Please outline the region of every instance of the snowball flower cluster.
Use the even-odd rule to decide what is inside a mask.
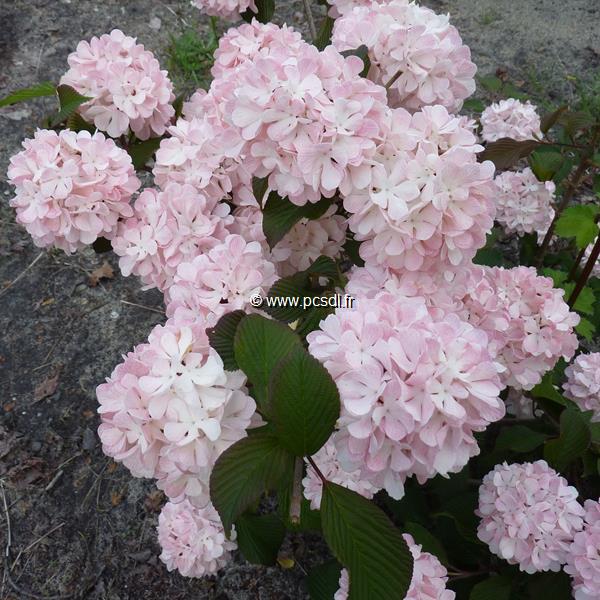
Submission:
[[[93,242],[99,237],[112,238],[115,232],[119,218],[131,216],[130,198],[140,185],[128,154],[100,132],[94,134],[84,131],[77,133],[67,130],[58,133],[50,130],[37,130],[33,138],[23,141],[24,150],[12,157],[8,171],[8,180],[16,189],[16,196],[9,202],[16,210],[18,222],[24,225],[36,245],[42,247],[54,246],[71,253]]]
[[[554,217],[553,201],[556,187],[553,181],[540,182],[529,167],[519,172],[507,171],[500,174],[494,179],[499,192],[496,198],[496,204],[497,208],[496,219],[502,226],[507,233],[515,233],[521,236],[528,233],[537,233],[538,238],[543,238]]]
[[[367,77],[380,84],[389,86],[389,106],[401,106],[410,110],[417,110],[427,105],[442,105],[454,113],[461,109],[463,100],[475,91],[474,76],[477,68],[472,62],[469,48],[463,44],[457,29],[450,25],[448,15],[438,15],[430,9],[406,0],[393,0],[385,3],[374,2],[366,6],[356,6],[335,21],[331,43],[340,51],[352,50],[364,44],[368,47],[371,66]]]
[[[159,516],[158,539],[162,550],[160,557],[170,571],[176,570],[185,577],[201,577],[213,574],[226,565],[231,556],[231,552],[237,548],[234,529],[231,541],[226,538],[223,526],[216,510],[211,503],[202,508],[195,507],[188,500],[176,504],[169,502],[163,507]]]
[[[195,505],[202,506],[208,501],[208,481],[211,470],[219,455],[233,443],[244,437],[256,405],[244,386],[246,379],[241,371],[225,372],[220,356],[211,348],[203,326],[180,326],[169,321],[154,328],[146,343],[138,345],[113,372],[107,382],[98,386],[97,394],[102,422],[98,430],[104,453],[125,465],[136,477],[156,477],[158,486],[175,502],[188,497]]]
[[[257,13],[258,11],[254,0],[192,0],[192,5],[198,8],[208,15],[219,17],[230,20],[237,20],[242,13],[249,11]]]
[[[581,354],[566,368],[565,373],[567,379],[563,386],[565,396],[577,404],[582,411],[593,411],[592,422],[600,422],[600,353]]]
[[[323,475],[327,480],[347,488],[358,493],[367,498],[371,498],[379,490],[369,481],[361,479],[361,470],[359,469],[349,472],[343,469],[337,457],[337,451],[334,443],[330,441],[323,446],[312,458]],[[309,467],[305,477],[302,481],[304,497],[310,501],[311,509],[316,510],[320,508],[322,493],[322,481],[313,469]]]
[[[386,136],[379,145],[372,163],[354,172],[350,189],[342,188],[345,209],[350,213],[349,226],[357,240],[365,242],[361,246],[361,256],[369,263],[375,263],[398,270],[425,271],[467,263],[485,243],[486,235],[492,228],[495,211],[493,178],[494,166],[491,162],[477,162],[477,153],[481,148],[476,142],[471,123],[463,118],[453,117],[443,106],[426,107],[412,116],[403,109],[393,109],[386,124]]]
[[[544,373],[552,369],[561,356],[567,361],[572,358],[579,343],[573,329],[579,322],[579,316],[570,310],[563,297],[565,291],[554,288],[551,278],[538,276],[535,268],[521,266],[510,269],[499,267],[473,267],[470,272],[470,280],[464,302],[469,321],[476,327],[485,331],[489,337],[489,351],[506,369],[502,376],[504,384],[515,388],[529,390],[539,383]]]
[[[455,592],[446,589],[446,584],[448,580],[446,569],[434,555],[422,551],[421,545],[417,544],[411,534],[403,534],[404,539],[408,546],[413,558],[413,570],[411,583],[404,600],[454,600]],[[347,600],[349,592],[349,575],[347,570],[343,569],[340,576],[339,588],[333,600]]]
[[[439,473],[444,475],[459,471],[479,449],[473,434],[504,415],[504,406],[499,397],[501,386],[496,365],[487,352],[487,335],[452,314],[433,318],[422,298],[410,298],[382,292],[373,298],[358,298],[354,309],[338,309],[321,322],[320,328],[307,336],[310,354],[322,362],[334,379],[340,392],[341,414],[333,440],[341,467],[350,474],[360,469],[360,479],[368,481],[375,487],[384,488],[394,498],[402,497],[404,480],[414,474],[421,483]]]
[[[198,322],[205,326],[214,326],[219,318],[225,313],[240,309],[251,309],[250,299],[256,294],[264,297],[277,278],[274,265],[263,257],[262,249],[259,243],[254,241],[246,242],[243,237],[234,234],[228,236],[223,242],[210,250],[197,256],[190,262],[180,263],[172,285],[166,292],[167,315],[176,317],[178,321]]]
[[[97,128],[108,133],[113,138],[127,133],[129,129],[141,140],[163,135],[169,122],[176,112],[171,104],[175,98],[172,88],[172,84],[152,53],[144,49],[143,45],[136,43],[136,39],[125,35],[116,28],[111,33],[80,42],[75,51],[67,57],[70,68],[61,79],[61,84],[68,84],[81,94],[93,98],[79,108],[84,119],[95,124]]]
[[[529,102],[523,103],[516,99],[510,98],[490,105],[482,113],[480,119],[482,130],[481,135],[483,140],[487,142],[493,142],[503,138],[509,138],[520,141],[543,137],[540,129],[541,123],[536,106]]]
[[[592,500],[586,500],[584,504],[585,513],[583,530],[575,534],[573,542],[570,546],[564,570],[573,577],[573,596],[575,600],[596,600],[600,589],[600,503]]]
[[[559,571],[569,556],[569,547],[575,534],[582,529],[584,510],[577,500],[578,491],[542,460],[532,463],[496,465],[493,470],[484,477],[479,492],[479,506],[476,513],[481,519],[478,529],[478,539],[489,545],[491,552],[513,564],[519,565],[520,570],[531,574],[540,571]]]
[[[162,192],[151,188],[145,189],[135,201],[133,215],[120,223],[112,243],[115,253],[120,256],[119,265],[123,275],[137,274],[147,288],[156,287],[163,291],[169,287],[180,263],[189,261],[220,243],[228,234],[227,226],[232,222],[228,205],[207,198],[189,184],[169,183]]]

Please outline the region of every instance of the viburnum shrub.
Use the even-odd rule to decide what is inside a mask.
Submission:
[[[320,531],[335,558],[311,570],[307,585],[313,600],[556,599],[598,600],[600,590],[600,354],[592,351],[600,320],[599,281],[600,99],[588,94],[543,116],[504,75],[480,78],[491,105],[470,98],[477,84],[469,50],[447,18],[408,0],[387,2],[332,1],[318,32],[306,1],[311,44],[292,28],[269,23],[274,8],[271,0],[193,0],[206,14],[248,21],[227,31],[218,42],[209,90],[176,97],[171,82],[150,51],[119,30],[79,43],[58,86],[48,83],[12,93],[0,106],[45,95],[58,97],[59,108],[11,160],[7,177],[16,190],[11,204],[36,245],[74,252],[87,245],[116,252],[122,273],[164,293],[167,319],[140,341],[97,389],[102,450],[139,477],[152,478],[168,498],[159,518],[158,537],[166,567],[191,577],[208,576],[225,566],[237,548],[250,563],[276,564],[286,532]]]

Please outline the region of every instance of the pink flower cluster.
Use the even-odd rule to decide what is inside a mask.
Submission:
[[[227,226],[234,220],[229,214],[229,205],[208,198],[190,185],[173,183],[166,184],[164,191],[146,188],[135,201],[133,215],[120,223],[112,243],[115,253],[120,257],[119,264],[123,275],[136,274],[140,277],[146,288],[156,287],[164,291],[172,284],[174,276],[180,263],[191,260],[214,247],[224,240],[228,233]]]
[[[95,124],[97,128],[108,133],[112,137],[119,137],[130,130],[141,140],[163,135],[169,122],[176,112],[171,104],[175,98],[167,72],[161,69],[155,57],[133,38],[125,35],[116,28],[111,33],[80,42],[76,50],[67,58],[70,68],[61,79],[61,84],[70,85],[81,94],[93,98],[81,106],[80,111],[84,119]]]
[[[233,443],[244,437],[256,407],[254,401],[246,392],[245,377],[241,371],[225,372],[221,357],[211,348],[203,326],[196,325],[184,326],[169,321],[164,325],[155,326],[146,343],[141,344],[128,354],[106,382],[98,386],[97,394],[102,422],[98,430],[104,453],[125,465],[135,477],[156,477],[158,486],[175,502],[188,498],[197,506],[205,506],[208,500],[208,481],[212,467],[220,454]]]
[[[563,290],[555,289],[551,278],[538,276],[534,267],[521,266],[510,269],[499,267],[475,267],[470,270],[463,300],[469,322],[489,335],[489,351],[506,369],[502,376],[504,385],[527,390],[531,389],[540,382],[543,374],[552,369],[561,356],[566,360],[571,360],[578,346],[578,341],[573,329],[579,322],[579,316],[570,310],[563,297]]]
[[[570,546],[564,570],[573,577],[573,599],[578,600],[597,600],[600,587],[600,502],[587,499],[584,504],[585,513],[583,530],[575,534],[573,542]]]
[[[232,234],[228,236],[221,244],[187,262],[182,262],[179,266],[172,285],[166,291],[167,316],[174,316],[178,322],[200,322],[206,327],[214,326],[219,318],[225,313],[240,309],[248,310],[252,308],[250,301],[251,297],[256,294],[264,297],[277,278],[274,265],[263,257],[262,247],[256,241],[246,242],[242,236]]]
[[[487,351],[487,336],[453,314],[432,316],[422,298],[410,298],[382,292],[371,298],[357,298],[357,308],[339,309],[320,323],[320,328],[307,336],[310,353],[323,363],[336,382],[341,396],[341,414],[333,440],[341,467],[349,473],[361,469],[360,478],[398,498],[403,495],[403,482],[413,474],[422,482],[431,477],[459,471],[479,449],[473,434],[504,415],[504,406],[498,395],[502,387],[495,364]]]
[[[543,238],[555,215],[553,204],[556,187],[552,181],[540,182],[529,167],[523,170],[518,172],[506,171],[498,175],[494,180],[499,191],[496,200],[497,211],[496,219],[502,226],[507,233],[515,233],[521,236],[528,233],[537,233],[538,238]]]
[[[403,534],[404,539],[408,546],[414,561],[411,583],[405,600],[452,600],[456,597],[455,592],[446,589],[446,584],[448,580],[446,569],[434,555],[422,551],[421,545],[417,544],[411,534]],[[349,592],[350,578],[347,570],[343,569],[340,576],[339,588],[333,600],[347,600]]]
[[[565,396],[577,404],[582,411],[593,411],[592,422],[600,422],[600,352],[586,354],[579,354],[573,362],[566,368],[565,373],[567,379],[563,386]]]
[[[132,195],[140,185],[128,154],[98,132],[92,135],[86,131],[77,133],[67,130],[58,133],[48,130],[37,130],[33,138],[23,141],[24,150],[12,157],[8,171],[9,182],[16,188],[16,196],[9,202],[16,210],[18,222],[24,225],[36,245],[42,247],[54,246],[71,253],[93,242],[100,236],[111,238],[115,233],[119,218],[131,216],[132,210],[129,203]]]
[[[574,535],[582,529],[585,511],[576,499],[579,492],[542,460],[532,463],[496,465],[493,470],[484,477],[479,492],[479,507],[476,513],[481,519],[478,529],[478,538],[490,546],[491,552],[513,564],[519,565],[520,570],[531,574],[540,571],[558,571],[568,558]]]
[[[215,573],[229,561],[231,552],[237,548],[234,529],[231,540],[227,540],[219,515],[211,503],[202,508],[198,508],[185,500],[179,503],[168,502],[160,511],[158,529],[158,538],[162,551],[160,557],[170,571],[176,570],[185,577],[201,577]]]
[[[230,20],[237,20],[241,14],[249,10],[255,13],[259,12],[254,0],[192,0],[192,5],[200,9],[207,15],[221,17]]]
[[[357,240],[363,241],[360,255],[369,263],[376,263],[399,270],[420,271],[437,270],[444,265],[455,266],[468,262],[485,243],[486,235],[492,228],[495,211],[493,178],[494,166],[491,162],[478,163],[476,154],[479,150],[470,121],[450,115],[443,106],[426,107],[412,116],[402,109],[392,110],[386,126],[386,134],[369,164],[353,172],[352,183],[349,189],[342,188],[345,209],[350,213],[349,225]]]
[[[362,45],[368,46],[371,65],[368,75],[370,79],[389,88],[388,94],[390,106],[401,106],[410,110],[416,110],[428,105],[441,105],[454,112],[460,110],[463,100],[475,91],[474,76],[477,68],[472,62],[469,48],[464,44],[456,28],[450,25],[448,16],[439,14],[408,0],[393,0],[381,3],[373,2],[366,6],[356,6],[350,11],[344,11],[343,16],[335,21],[331,44],[340,51],[352,50]]]
[[[481,135],[483,140],[487,142],[493,142],[503,138],[509,138],[520,141],[538,138],[542,137],[540,126],[541,121],[535,106],[528,101],[524,103],[518,100],[511,98],[490,105],[483,112],[480,119],[482,130]]]

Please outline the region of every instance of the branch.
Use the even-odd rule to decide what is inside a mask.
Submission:
[[[303,472],[303,463],[301,459],[297,457],[295,460],[293,482],[289,513],[291,523],[295,525],[300,524],[301,508],[302,490],[301,483]]]

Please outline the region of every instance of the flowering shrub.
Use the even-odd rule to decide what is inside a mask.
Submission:
[[[600,317],[598,205],[578,196],[584,185],[599,194],[600,116],[587,106],[562,107],[542,117],[531,102],[498,97],[505,83],[492,77],[480,80],[496,95],[480,115],[459,112],[475,89],[475,64],[450,19],[407,0],[384,2],[332,1],[318,35],[307,3],[312,44],[290,27],[271,24],[272,1],[193,0],[207,14],[250,21],[225,32],[216,48],[210,88],[176,100],[167,74],[148,50],[118,30],[78,45],[58,86],[43,84],[0,100],[0,107],[37,96],[56,95],[60,108],[11,161],[7,177],[16,190],[10,205],[37,245],[74,252],[88,245],[112,247],[124,276],[135,275],[144,289],[157,288],[163,294],[167,319],[127,354],[97,391],[102,450],[137,477],[151,478],[167,497],[157,524],[165,567],[190,578],[214,575],[231,560],[236,549],[250,562],[275,565],[287,531],[320,530],[335,559],[312,568],[306,583],[313,600],[512,598],[597,598],[600,579],[598,516],[600,436],[600,363],[593,344]]]

